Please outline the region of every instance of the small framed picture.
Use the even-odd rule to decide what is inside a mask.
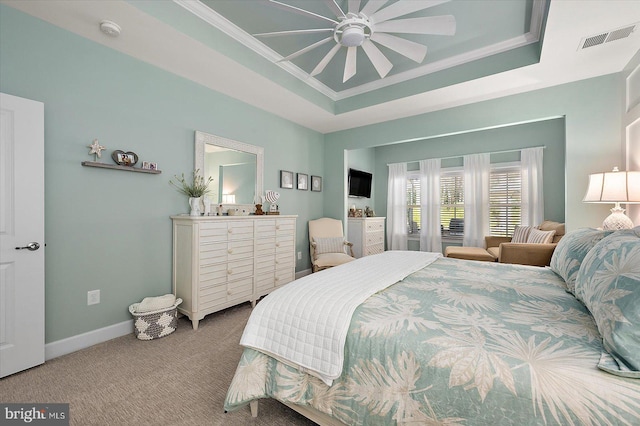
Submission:
[[[294,176],[293,172],[281,170],[280,173],[280,187],[283,188],[293,189],[293,182]]]
[[[148,161],[143,161],[142,164],[142,169],[149,170],[151,169],[150,164]]]
[[[158,164],[154,162],[150,162],[149,165],[149,169],[152,170],[158,170],[157,165]]]
[[[311,179],[311,191],[321,192],[322,190],[322,177],[318,176],[313,176],[312,174]]]
[[[115,150],[112,154],[112,158],[116,164],[123,166],[134,166],[138,161],[138,155],[133,152],[124,152],[120,150]]]
[[[297,189],[300,190],[308,190],[308,174],[298,173],[297,174]]]

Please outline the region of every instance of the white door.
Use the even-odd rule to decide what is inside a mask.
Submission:
[[[44,159],[44,107],[42,103],[0,93],[0,378],[44,362]]]

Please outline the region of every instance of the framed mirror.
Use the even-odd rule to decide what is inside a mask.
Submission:
[[[262,196],[263,190],[264,148],[198,131],[195,131],[195,169],[199,170],[206,180],[210,175],[213,179],[210,185],[211,191],[208,195],[212,204],[218,205],[222,204],[225,211],[230,207],[249,212],[255,212],[256,196]]]

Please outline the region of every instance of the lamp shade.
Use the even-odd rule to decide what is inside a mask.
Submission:
[[[589,183],[587,191],[583,199],[584,202],[603,203],[631,203],[633,204],[640,203],[640,171],[620,171],[616,168],[611,172],[597,173],[589,175]]]

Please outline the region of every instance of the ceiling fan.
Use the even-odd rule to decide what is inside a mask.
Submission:
[[[268,0],[273,6],[331,24],[328,28],[305,29],[252,34],[257,37],[270,37],[320,33],[331,33],[327,37],[279,60],[278,62],[289,61],[324,44],[334,41],[335,45],[314,68],[310,75],[314,76],[320,74],[341,48],[346,47],[347,51],[343,77],[344,83],[356,74],[356,61],[358,46],[362,48],[382,79],[388,74],[393,65],[376,45],[382,45],[418,63],[423,61],[427,52],[427,46],[389,34],[390,33],[447,35],[455,35],[456,23],[454,16],[448,15],[400,19],[393,19],[444,3],[451,0],[399,0],[384,8],[383,7],[389,0],[369,0],[360,11],[361,0],[348,0],[348,10],[344,12],[335,0],[322,0],[337,17],[334,19],[275,0]]]

